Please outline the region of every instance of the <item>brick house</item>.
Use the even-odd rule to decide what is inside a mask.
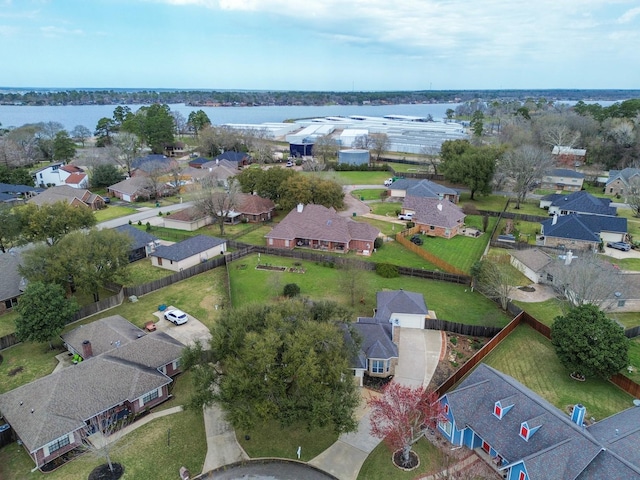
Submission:
[[[389,186],[388,191],[390,197],[404,198],[409,196],[418,197],[438,199],[446,199],[455,204],[459,202],[459,193],[455,190],[444,186],[426,179],[417,180],[415,179],[398,179]]]
[[[466,216],[463,212],[461,208],[446,199],[431,198],[407,196],[402,205],[402,214],[413,213],[412,221],[419,227],[421,232],[429,236],[435,236],[445,238],[451,238],[457,235],[464,225],[464,220]]]
[[[32,203],[38,205],[49,204],[53,204],[61,201],[74,206],[88,207],[95,211],[105,207],[104,199],[99,195],[93,193],[85,189],[75,188],[65,185],[48,188],[36,196],[29,199],[27,203]]]
[[[609,178],[606,183],[604,192],[609,195],[618,195],[623,196],[633,192],[633,190],[638,187],[634,184],[640,181],[640,168],[626,168],[622,170],[611,170],[609,173]]]
[[[537,240],[538,245],[543,246],[556,247],[563,246],[567,249],[576,250],[597,250],[599,243],[624,241],[627,235],[627,219],[620,217],[593,215],[570,214],[561,216],[555,215],[549,219],[541,222],[541,233]]]

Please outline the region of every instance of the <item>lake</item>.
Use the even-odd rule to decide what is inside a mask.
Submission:
[[[203,110],[214,124],[259,124],[269,122],[281,122],[291,119],[337,116],[364,115],[368,116],[405,115],[425,117],[431,115],[436,120],[442,120],[448,108],[455,109],[458,104],[451,103],[443,104],[423,104],[368,106],[345,106],[341,105],[319,106],[270,106],[248,107],[195,107],[182,104],[170,104],[171,111],[179,111],[186,119],[191,111]],[[51,121],[61,123],[69,132],[77,125],[82,125],[93,131],[99,119],[105,117],[111,118],[117,105],[48,106],[22,106],[0,105],[0,122],[3,127],[18,127],[25,124]],[[141,105],[129,105],[133,112],[137,111]]]

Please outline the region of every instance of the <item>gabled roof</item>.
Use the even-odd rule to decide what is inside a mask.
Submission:
[[[387,359],[398,358],[398,347],[391,341],[392,327],[390,324],[382,324],[366,319],[359,319],[358,322],[345,325],[348,337],[346,341],[353,341],[351,332],[354,332],[356,336],[361,342],[359,351],[355,357],[351,359],[351,364],[352,368],[367,368],[367,359]]]
[[[76,185],[80,184],[86,180],[87,178],[87,174],[85,173],[71,173],[65,180],[66,185],[67,184],[76,184]]]
[[[83,353],[82,344],[85,340],[90,340],[94,357],[115,349],[120,348],[144,336],[145,332],[131,323],[123,317],[119,315],[112,315],[76,328],[61,336],[64,342],[75,351],[81,354]]]
[[[180,261],[199,254],[217,246],[224,244],[225,240],[219,238],[203,235],[199,235],[187,239],[169,246],[158,246],[155,251],[149,255],[173,261]]]
[[[455,420],[457,429],[469,428],[486,441],[510,464],[504,468],[524,461],[529,479],[559,480],[612,478],[640,479],[640,465],[637,461],[638,455],[636,428],[640,419],[640,411],[627,410],[629,416],[621,415],[621,419],[613,419],[609,427],[606,419],[586,429],[571,421],[570,417],[513,378],[481,363],[456,389],[444,395]],[[631,441],[635,441],[616,450],[601,441],[599,434],[591,429],[602,423],[601,431],[610,432],[608,428],[626,420],[629,424],[619,431],[629,435]],[[541,427],[526,442],[519,434],[521,424],[534,418],[540,421]],[[513,407],[499,419],[493,413],[495,402],[506,397],[513,397]]]
[[[176,221],[190,222],[204,218],[205,216],[198,208],[194,207],[190,207],[188,208],[173,212],[164,218]]]
[[[159,168],[166,171],[176,164],[175,160],[160,154],[154,154],[143,157],[139,157],[133,160],[132,165],[132,170],[137,169],[148,173]]]
[[[294,240],[298,238],[312,239],[316,240],[347,243],[353,240],[370,241],[373,249],[373,242],[379,233],[378,229],[366,223],[353,221],[349,218],[340,216],[333,208],[328,208],[321,205],[310,204],[304,206],[300,212],[296,207],[264,237],[270,238]]]
[[[576,178],[580,179],[584,179],[585,175],[582,173],[569,169],[558,168],[550,170],[546,174],[547,176],[560,177]]]
[[[437,198],[442,195],[458,195],[457,191],[426,179],[417,180],[413,179],[399,179],[392,183],[392,184],[389,188],[396,190],[405,190],[407,195],[411,195],[416,197]]]
[[[52,204],[61,201],[71,204],[76,198],[83,203],[86,203],[91,194],[88,190],[74,188],[67,185],[62,185],[60,186],[54,186],[48,188],[36,196],[28,200],[28,203],[32,203],[37,205]]]
[[[380,291],[376,293],[377,303],[377,309],[374,319],[379,322],[389,322],[393,313],[398,313],[427,315],[428,311],[423,295],[418,293],[401,290],[392,291]]]
[[[597,243],[601,240],[599,234],[603,231],[621,233],[627,233],[627,219],[625,218],[594,215],[590,215],[571,214],[569,215],[557,216],[555,226],[553,223],[553,218],[541,222],[545,236],[578,240]]]
[[[0,183],[0,193],[4,193],[19,194],[42,191],[43,189],[25,185],[17,185],[2,183]]]
[[[441,200],[437,198],[414,197],[408,195],[403,202],[403,208],[414,211],[413,221],[420,224],[431,225],[446,228],[452,228],[462,223],[466,216],[463,212],[461,208],[446,199]]]
[[[586,428],[592,435],[610,451],[614,452],[637,466],[640,466],[640,407],[633,407],[606,418]]]
[[[188,163],[189,166],[200,166],[206,163],[211,162],[211,159],[203,157],[198,157],[196,158],[190,159]],[[198,168],[200,167],[195,167]]]
[[[122,347],[112,350],[108,354],[109,357],[116,358],[141,367],[157,369],[179,359],[185,346],[180,342],[164,332],[156,331],[157,332],[148,333]]]
[[[54,167],[59,168],[65,165],[65,163],[63,162],[56,162],[58,163],[53,163],[42,167],[35,170],[31,171],[31,175],[34,176],[38,173],[42,172],[46,170],[54,168]]]
[[[243,194],[239,194],[236,200],[236,207],[233,209],[243,214],[256,215],[272,212],[275,208],[275,204],[272,200],[257,195]]]
[[[21,262],[21,252],[17,249],[12,249],[4,253],[0,253],[0,301],[2,301],[16,297],[22,294],[22,288],[26,286],[22,276],[19,271],[19,267]]]
[[[61,167],[60,166],[60,170],[64,171],[70,174],[79,173],[83,173],[84,171],[83,169],[75,165],[68,164],[70,165],[65,165]]]
[[[131,177],[108,187],[108,190],[110,190],[124,194],[131,195],[145,190],[148,180],[147,178],[143,177]]]
[[[539,249],[533,248],[535,249],[513,250],[508,251],[511,256],[519,261],[534,272],[539,273],[548,265],[553,261],[552,257]]]
[[[218,165],[216,162],[209,162],[204,164],[203,164],[200,170],[201,172],[205,172],[207,176],[211,176],[221,180],[224,180],[238,174],[237,167],[230,166],[224,162],[220,162]]]
[[[249,154],[244,152],[226,151],[219,155],[214,159],[230,161],[236,163],[236,168],[238,163],[251,158]]]
[[[136,228],[131,225],[126,224],[115,228],[117,232],[128,235],[132,239],[131,250],[136,250],[140,248],[145,247],[151,243],[156,242],[158,238],[146,232]]]
[[[616,207],[610,206],[612,199],[604,198],[598,198],[585,191],[579,191],[564,195],[555,195],[550,206],[573,212],[585,214],[604,215],[614,216],[618,213]]]
[[[609,178],[605,184],[608,185],[616,180],[620,180],[626,185],[628,186],[630,181],[632,178],[640,175],[640,168],[626,168],[622,170],[610,170],[609,174]]]

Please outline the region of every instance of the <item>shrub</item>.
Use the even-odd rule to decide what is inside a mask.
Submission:
[[[132,221],[130,219],[128,222],[129,225],[132,225]]]
[[[376,264],[376,274],[384,278],[394,278],[399,277],[398,267],[395,265],[383,263],[378,263],[380,264]]]
[[[162,211],[159,211],[158,214],[159,216],[163,216],[163,215]]]
[[[453,345],[457,345],[457,339],[458,341],[457,337],[451,337],[450,340]]]
[[[138,225],[141,226],[142,224],[141,220],[138,220]]]
[[[151,226],[150,222],[146,222],[146,231],[149,232],[151,231]]]
[[[416,224],[412,221],[408,221],[406,224],[406,228],[409,229],[414,227],[415,225]]]
[[[297,284],[293,283],[290,283],[285,285],[283,291],[283,296],[291,298],[297,296],[300,294],[300,288]]]
[[[374,241],[374,248],[377,249],[381,248],[383,246],[384,242],[383,238],[379,237],[377,237]]]

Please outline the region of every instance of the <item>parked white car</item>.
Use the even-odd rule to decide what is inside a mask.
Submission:
[[[393,178],[388,178],[388,179],[384,181],[384,186],[389,187],[393,182]]]
[[[164,312],[164,318],[169,321],[170,321],[176,325],[181,325],[187,323],[188,317],[186,313],[178,309],[174,309]]]
[[[413,213],[411,212],[407,213],[402,213],[398,215],[398,218],[401,220],[411,221],[413,216]]]

